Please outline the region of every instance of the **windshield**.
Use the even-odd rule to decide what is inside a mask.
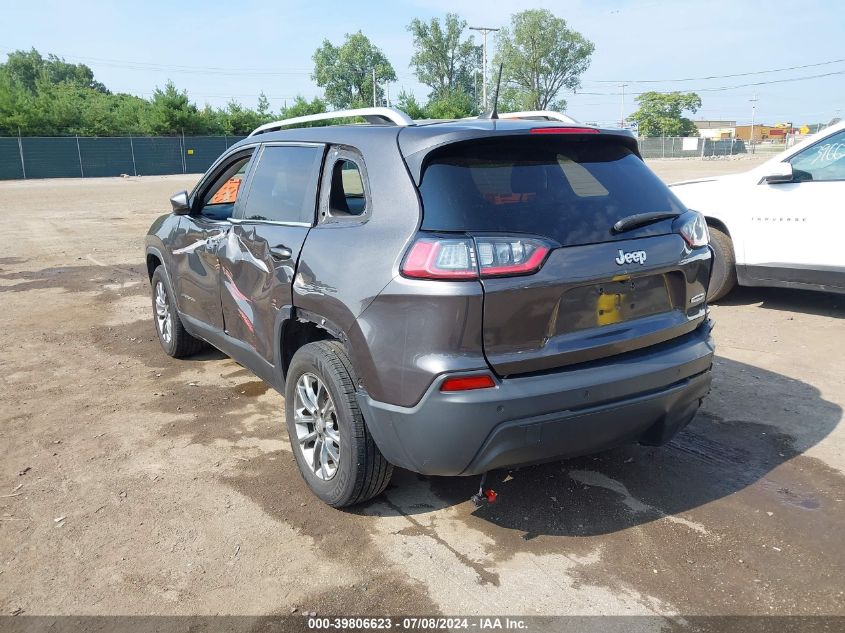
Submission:
[[[683,205],[631,150],[615,141],[591,138],[586,140],[521,136],[480,140],[450,145],[433,153],[427,160],[420,187],[423,204],[423,230],[524,233],[548,237],[565,246],[628,239],[672,232],[670,219],[632,230],[621,235],[611,232],[614,222],[633,214],[648,212],[685,212]]]

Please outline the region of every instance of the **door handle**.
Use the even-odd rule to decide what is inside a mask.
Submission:
[[[273,258],[279,260],[287,260],[291,258],[292,254],[291,249],[282,244],[280,244],[269,248],[270,252]]]

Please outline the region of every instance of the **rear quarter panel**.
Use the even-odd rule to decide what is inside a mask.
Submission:
[[[364,138],[353,148],[361,154],[369,182],[369,216],[362,222],[355,221],[320,224],[311,229],[302,250],[293,287],[293,305],[299,310],[304,310],[324,318],[348,336],[351,359],[365,388],[383,383],[382,375],[386,370],[368,347],[372,333],[364,334],[357,319],[398,273],[402,257],[420,222],[420,205],[417,192],[398,149],[395,136],[390,141],[383,135],[373,135],[372,139]],[[400,314],[397,321],[380,324],[379,336],[392,341],[395,333],[404,327]],[[321,194],[320,213],[324,210],[325,196]]]

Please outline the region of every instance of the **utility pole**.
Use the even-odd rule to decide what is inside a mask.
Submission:
[[[482,98],[483,102],[483,110],[487,111],[488,106],[487,93],[487,62],[488,58],[487,49],[487,37],[488,33],[500,31],[498,28],[484,27],[469,27],[469,29],[481,32],[483,36],[483,47],[482,70],[483,74],[482,79],[482,90],[483,94]]]
[[[386,105],[387,107],[391,107],[389,82],[386,82],[385,87],[386,96],[385,94]]]
[[[751,150],[753,155],[755,153],[754,136],[755,119],[756,109],[756,104],[758,99],[756,92],[753,97],[750,101],[752,104],[752,112],[750,134],[750,138],[749,142],[751,146]]]
[[[620,113],[621,111],[620,122],[620,128],[625,128],[625,115],[624,111],[625,105],[625,87],[630,84],[624,83],[620,83],[621,93],[621,108]]]
[[[373,107],[377,107],[377,98],[376,75],[376,71],[374,67],[372,70],[373,93]]]

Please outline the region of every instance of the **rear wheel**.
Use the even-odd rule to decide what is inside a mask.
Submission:
[[[392,467],[381,454],[367,429],[355,395],[355,375],[345,350],[337,341],[320,341],[305,345],[295,353],[287,373],[285,399],[286,419],[291,446],[301,475],[316,496],[332,507],[343,507],[362,502],[378,495],[386,488],[392,474]]]
[[[176,358],[182,358],[195,354],[205,347],[207,343],[190,335],[185,329],[178,315],[173,298],[173,294],[163,269],[161,265],[156,268],[151,279],[153,316],[160,344],[165,352],[170,356]]]
[[[715,301],[725,296],[733,289],[737,282],[735,255],[731,238],[719,229],[708,227],[710,235],[710,244],[713,250],[714,257],[713,266],[708,295],[708,300]]]

